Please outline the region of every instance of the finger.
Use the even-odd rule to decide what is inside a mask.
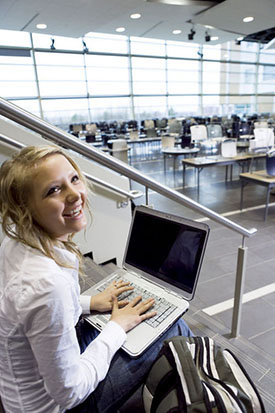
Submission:
[[[157,314],[157,312],[155,311],[154,311],[140,315],[141,321],[143,321],[152,317],[156,316]]]
[[[119,308],[126,306],[128,303],[129,305],[129,301],[125,300],[121,300],[117,302],[119,303],[118,304]]]
[[[112,306],[113,310],[119,309],[118,308],[118,301],[116,296],[114,294],[112,297]]]
[[[152,298],[150,298],[144,301],[139,302],[137,306],[135,307],[142,312],[146,311],[147,310],[155,304],[155,300]]]
[[[124,286],[118,287],[117,285],[115,292],[116,290],[116,292],[118,295],[124,292],[129,291],[134,289],[134,287],[130,286]]]
[[[131,300],[129,304],[134,307],[135,306],[142,300],[142,297],[140,296],[135,297],[132,301]]]

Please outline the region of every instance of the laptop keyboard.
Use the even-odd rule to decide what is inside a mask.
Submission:
[[[137,285],[131,282],[130,281],[129,285],[134,287],[135,290],[127,291],[119,295],[119,300],[131,299],[131,300],[140,295],[145,300],[152,297],[155,301],[154,305],[147,311],[149,312],[153,310],[157,312],[156,316],[150,318],[144,321],[144,322],[153,327],[158,327],[177,307],[163,298],[161,298]],[[112,282],[116,280],[121,280],[127,282],[129,282],[122,277],[124,276],[118,275],[110,281],[102,285],[98,290],[102,291]]]

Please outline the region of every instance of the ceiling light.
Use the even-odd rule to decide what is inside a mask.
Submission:
[[[211,41],[215,41],[219,39],[219,37],[217,36],[211,36]]]
[[[141,16],[141,14],[137,13],[133,13],[135,14],[131,14],[130,17],[132,19],[139,19]]]
[[[241,37],[236,38],[238,39],[236,40],[241,41],[245,38],[241,36]]]
[[[214,27],[210,25],[204,25],[205,28],[210,29],[214,29]]]
[[[208,42],[212,39],[211,38],[207,31],[205,33],[205,41]]]
[[[36,28],[41,29],[42,29],[42,30],[47,28],[47,24],[39,23],[41,24],[37,24],[36,27]]]
[[[193,40],[195,33],[196,33],[194,29],[192,28],[190,31],[189,35],[188,33],[188,40]]]
[[[243,18],[243,22],[252,22],[254,19],[254,17],[250,16]]]
[[[117,33],[118,31],[120,33],[125,31],[126,29],[123,27],[119,27],[115,29]]]
[[[174,29],[172,33],[175,34],[175,35],[183,33],[182,32],[182,30],[176,29],[175,31]]]

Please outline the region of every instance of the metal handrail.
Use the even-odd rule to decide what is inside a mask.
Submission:
[[[83,171],[82,170],[83,175],[89,180],[96,184],[108,189],[121,195],[129,199],[134,199],[138,198],[144,194],[140,191],[136,190],[126,191],[114,185],[95,177]],[[0,141],[7,144],[19,149],[26,147],[27,146],[23,144],[2,134],[0,134]]]
[[[159,193],[164,196],[198,212],[203,215],[215,221],[240,234],[244,237],[250,237],[258,231],[255,228],[247,229],[211,210],[203,206],[182,194],[159,183],[143,174],[134,168],[125,163],[106,154],[102,151],[83,142],[66,132],[61,130],[38,117],[11,103],[0,98],[0,114],[38,133],[56,143],[67,148],[75,151],[82,155],[99,163],[145,186]]]

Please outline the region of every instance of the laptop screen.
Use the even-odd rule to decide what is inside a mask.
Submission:
[[[205,224],[195,222],[190,220],[142,207],[137,207],[135,211],[125,256],[125,264],[147,273],[176,287],[187,292],[193,296],[199,274],[206,243],[208,237],[209,227]]]

